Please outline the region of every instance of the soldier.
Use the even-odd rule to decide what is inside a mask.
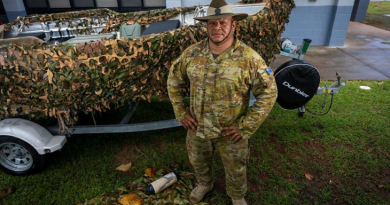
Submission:
[[[225,171],[227,193],[232,199],[232,204],[247,204],[244,198],[247,188],[246,166],[249,158],[249,144],[248,140],[264,120],[274,105],[277,95],[277,90],[273,74],[259,54],[239,40],[234,35],[237,21],[247,18],[247,14],[234,14],[231,7],[223,0],[213,0],[208,8],[206,17],[194,18],[207,23],[208,38],[193,45],[186,49],[178,59],[174,61],[170,69],[168,80],[168,91],[177,120],[181,122],[184,128],[188,129],[186,143],[190,162],[193,166],[198,184],[190,195],[190,202],[195,203],[200,202],[206,193],[213,189],[212,168],[212,161],[214,150],[218,151],[223,162]],[[190,94],[190,107],[185,106],[184,97],[189,84]],[[249,111],[250,89],[257,100]]]

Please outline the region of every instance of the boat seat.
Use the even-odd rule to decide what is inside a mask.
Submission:
[[[161,33],[167,31],[179,28],[180,26],[180,21],[178,20],[166,20],[168,21],[155,22],[151,24],[150,25],[142,34],[142,36],[146,35],[155,34]]]
[[[132,38],[141,36],[141,26],[137,23],[136,23],[132,25],[127,25],[125,24],[121,25],[120,30],[120,37],[128,38]]]

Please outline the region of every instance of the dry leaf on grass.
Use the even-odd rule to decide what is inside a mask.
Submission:
[[[101,95],[101,94],[103,90],[101,89],[97,91],[95,91],[96,96],[97,95]]]
[[[125,172],[129,170],[131,168],[132,164],[131,162],[128,164],[123,164],[116,168],[116,170]]]
[[[157,172],[156,167],[150,167],[145,170],[145,174],[149,177],[154,178],[155,174],[156,176],[156,170]]]
[[[305,174],[306,179],[311,180],[309,181],[313,180],[314,176],[310,174],[306,173]]]
[[[384,184],[378,184],[377,186],[380,188],[384,187]]]
[[[132,194],[127,195],[119,200],[119,204],[120,203],[123,205],[141,205],[143,201],[143,199],[138,195],[134,193],[130,193]]]

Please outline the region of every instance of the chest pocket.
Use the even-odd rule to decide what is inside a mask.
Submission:
[[[207,59],[202,58],[198,57],[193,57],[195,58],[189,58],[187,62],[187,75],[189,79],[191,84],[201,82],[203,78],[205,68],[207,60]]]
[[[246,71],[245,67],[241,62],[237,62],[232,61],[228,62],[224,62],[221,66],[218,73],[219,75],[217,79],[219,85],[219,89],[223,90],[227,93],[242,93],[249,89],[249,75],[248,71]]]

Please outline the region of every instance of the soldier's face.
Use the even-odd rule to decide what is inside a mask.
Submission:
[[[218,19],[208,20],[207,25],[208,35],[211,40],[215,43],[218,43],[223,41],[233,36],[236,24],[236,20],[235,22],[231,16],[227,17]]]

